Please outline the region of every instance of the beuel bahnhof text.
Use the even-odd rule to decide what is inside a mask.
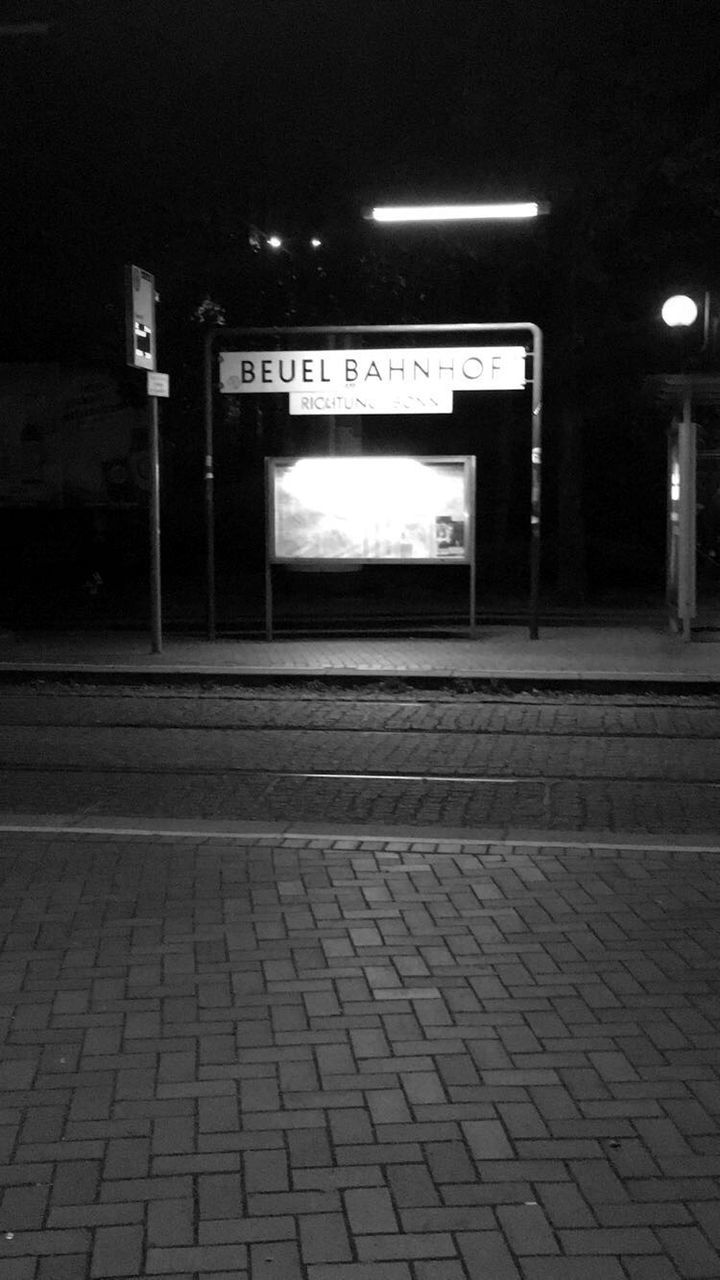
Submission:
[[[490,347],[463,346],[452,347],[233,352],[220,352],[220,390],[228,394],[326,391],[330,388],[355,390],[444,387],[456,391],[522,389],[525,385],[525,349],[521,346],[500,346]]]

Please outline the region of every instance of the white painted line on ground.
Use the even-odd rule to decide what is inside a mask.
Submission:
[[[311,779],[342,780],[406,781],[455,783],[466,784],[488,784],[511,785],[520,783],[545,781],[544,776],[518,777],[488,777],[455,775],[449,776],[432,774],[390,773],[371,773],[357,772],[353,773],[299,772],[281,771],[277,776]]]

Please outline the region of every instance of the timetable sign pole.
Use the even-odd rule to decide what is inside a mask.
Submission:
[[[156,373],[156,302],[155,279],[152,274],[134,265],[125,265],[126,334],[126,356],[128,366],[147,370],[148,436],[150,463],[149,524],[151,649],[154,654],[162,651],[161,565],[160,544],[160,474],[158,397],[169,396],[169,380],[167,375]]]

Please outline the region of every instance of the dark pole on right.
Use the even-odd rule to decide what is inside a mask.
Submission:
[[[541,485],[542,463],[542,392],[543,336],[540,327],[530,324],[529,327],[533,335],[532,413],[531,438],[530,555],[530,639],[535,640],[539,639],[539,611],[541,552]]]
[[[214,329],[210,329],[205,335],[204,344],[204,393],[205,439],[204,472],[205,503],[206,562],[207,620],[207,638],[213,642],[216,638],[215,542],[214,485],[213,397],[213,343],[215,335]]]

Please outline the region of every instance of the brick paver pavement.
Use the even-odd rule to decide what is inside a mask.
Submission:
[[[472,640],[462,633],[431,638],[351,636],[347,637],[277,638],[270,642],[245,638],[222,639],[213,642],[189,636],[165,635],[162,654],[151,654],[149,634],[111,631],[9,633],[0,631],[0,674],[33,673],[40,677],[61,673],[95,675],[124,673],[127,678],[162,678],[164,674],[239,677],[256,674],[275,678],[298,676],[440,677],[450,679],[550,679],[561,683],[594,679],[609,682],[695,684],[717,686],[719,675],[717,632],[707,631],[690,644],[669,631],[660,608],[654,624],[604,625],[551,626],[541,622],[539,639],[530,641],[527,626],[481,625]]]
[[[716,1280],[720,1273],[720,862],[714,850],[299,837],[65,835],[48,833],[6,836],[1,849],[0,1017],[5,1042],[0,1063],[0,1280],[101,1280],[125,1276],[238,1280]]]

